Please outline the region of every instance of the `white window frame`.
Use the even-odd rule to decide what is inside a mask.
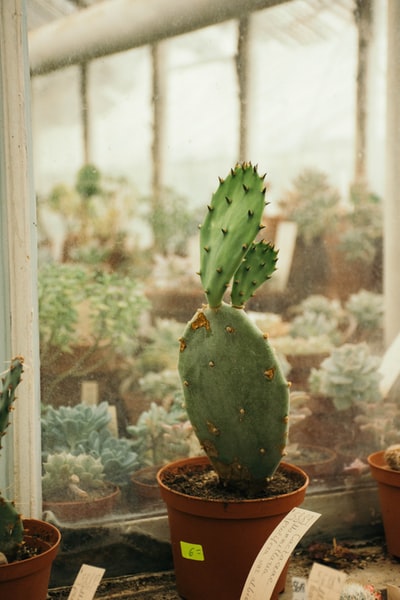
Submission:
[[[37,275],[36,215],[32,162],[32,138],[30,112],[30,80],[27,35],[27,16],[25,0],[8,0],[0,3],[0,216],[1,222],[0,293],[1,304],[0,347],[1,372],[7,360],[17,353],[25,357],[25,372],[22,383],[19,387],[16,408],[11,417],[12,426],[4,440],[2,454],[10,459],[1,488],[14,499],[19,510],[25,517],[38,517],[41,513],[41,455],[40,432],[40,396]]]

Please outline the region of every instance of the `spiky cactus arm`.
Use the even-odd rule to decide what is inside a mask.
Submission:
[[[23,539],[23,526],[21,516],[16,509],[13,503],[4,499],[0,496],[0,552],[7,557],[12,557],[15,550]],[[0,449],[1,447],[1,438],[4,435],[9,424],[9,416],[15,397],[16,389],[21,380],[21,376],[23,372],[23,357],[17,357],[12,360],[9,368],[2,378],[2,390],[0,393]]]
[[[9,426],[9,416],[15,397],[16,389],[21,380],[21,376],[23,371],[23,357],[16,357],[11,361],[11,365],[2,378],[2,391],[0,391],[0,449],[1,447],[1,437],[5,435],[7,427]]]
[[[272,275],[278,255],[272,245],[263,242],[255,242],[265,204],[263,180],[249,162],[235,167],[225,180],[221,179],[200,232],[201,256],[201,278],[209,304],[199,310],[188,324],[180,341],[179,368],[188,415],[198,438],[224,484],[252,492],[264,486],[266,481],[272,477],[284,453],[287,438],[289,403],[289,389],[273,351],[265,337],[249,318],[241,307],[259,286]],[[223,302],[222,298],[233,276],[232,306]]]
[[[0,495],[0,552],[9,560],[14,560],[16,550],[23,539],[23,535],[24,531],[21,516],[16,509],[13,503],[4,499]]]
[[[258,232],[262,228],[260,224],[265,205],[265,196],[264,179],[250,163],[245,163],[236,166],[224,180],[220,179],[220,185],[214,194],[208,208],[208,212],[200,231],[201,260],[200,273],[202,284],[210,307],[218,307],[233,276],[245,258]],[[255,290],[257,286],[253,286],[249,295]],[[248,299],[243,297],[243,303]],[[271,274],[267,273],[266,278]]]

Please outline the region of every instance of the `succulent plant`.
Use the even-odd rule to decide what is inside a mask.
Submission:
[[[385,461],[390,468],[397,471],[400,471],[400,444],[394,444],[390,446],[385,450],[384,457]]]
[[[379,367],[380,361],[378,357],[371,354],[369,347],[366,343],[354,344],[349,343],[333,349],[331,355],[322,362],[320,368],[312,370],[309,379],[310,390],[314,393],[318,393],[331,397],[337,410],[345,410],[353,406],[362,406],[366,403],[380,402],[382,396],[379,387],[380,378]]]
[[[284,197],[280,200],[280,205],[286,217],[296,222],[298,226],[299,234],[303,239],[306,244],[310,244],[312,241],[333,230],[337,221],[337,208],[340,201],[340,196],[337,190],[330,185],[327,175],[320,171],[313,169],[306,169],[293,180],[292,189],[285,193]]]
[[[3,561],[12,560],[18,547],[23,539],[23,526],[21,516],[16,509],[12,501],[5,499],[0,493],[0,553]],[[10,424],[9,417],[15,397],[16,389],[20,382],[23,371],[23,357],[15,357],[12,361],[7,371],[2,374],[2,390],[0,393],[0,450],[1,448],[1,440]]]
[[[180,340],[180,349],[178,366],[183,388],[187,413],[202,447],[209,457],[223,485],[251,491],[261,489],[274,474],[283,456],[287,438],[289,401],[289,385],[283,375],[277,359],[266,337],[254,324],[243,309],[244,304],[259,286],[270,278],[276,267],[277,252],[271,244],[256,240],[265,206],[265,189],[262,177],[251,163],[239,164],[220,182],[208,208],[208,213],[200,230],[201,270],[199,275],[209,304],[199,309],[187,325]],[[231,305],[222,299],[231,281]]]
[[[366,290],[360,290],[360,291],[350,296],[345,305],[346,310],[355,318],[357,325],[360,329],[370,331],[378,329],[382,327],[383,321],[384,308],[383,295]]]
[[[110,416],[107,402],[103,402],[98,405],[89,405],[79,404],[72,407],[62,406],[55,408],[51,406],[46,406],[43,411],[42,420],[42,441],[44,461],[48,460],[48,456],[61,453],[67,453],[75,456],[84,454],[100,460],[107,481],[121,487],[128,482],[128,476],[138,468],[138,454],[134,451],[132,441],[122,437],[114,437],[109,428]]]
[[[194,451],[195,446],[192,440],[193,436],[193,431],[186,414],[177,400],[168,410],[162,405],[152,402],[148,410],[142,412],[136,424],[127,427],[127,432],[132,436],[134,447],[138,453],[141,467],[155,465],[161,465],[177,458],[188,456]]]
[[[48,455],[47,461],[43,463],[44,474],[42,478],[42,483],[43,497],[45,501],[50,501],[87,500],[97,491],[105,488],[106,484],[104,476],[104,468],[100,459],[86,454],[73,455],[73,454],[66,452]]]
[[[378,600],[382,598],[380,592],[376,591],[374,587],[370,585],[366,586],[356,583],[347,583],[344,587],[341,592],[340,596],[340,600]]]

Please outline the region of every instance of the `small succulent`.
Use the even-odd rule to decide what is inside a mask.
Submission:
[[[374,587],[370,585],[366,586],[356,583],[350,583],[345,585],[342,591],[340,596],[340,600],[380,600],[381,596],[380,592],[376,591]]]
[[[332,231],[337,220],[337,208],[340,200],[340,196],[337,190],[330,185],[326,174],[314,169],[306,169],[297,176],[293,182],[292,189],[285,194],[280,201],[280,205],[285,217],[296,222],[298,226],[299,234],[307,245],[314,240],[322,236],[324,233]]]
[[[138,453],[141,466],[160,465],[175,459],[188,456],[194,452],[194,448],[198,449],[193,441],[193,431],[185,412],[178,400],[168,410],[162,405],[152,402],[148,410],[142,412],[136,424],[127,427],[127,432],[132,436],[134,447]]]
[[[350,296],[345,305],[345,309],[353,316],[356,321],[358,327],[363,330],[373,331],[382,327],[384,310],[383,295],[366,290],[360,290],[360,291]]]
[[[16,509],[13,502],[4,498],[0,492],[0,553],[2,562],[7,562],[13,560],[16,552],[23,539],[23,526],[21,516]],[[15,398],[15,394],[17,387],[21,381],[21,377],[23,372],[23,357],[17,357],[12,359],[9,367],[6,372],[1,374],[2,384],[2,388],[0,392],[0,450],[1,448],[1,441],[10,423],[9,418]]]
[[[395,444],[388,447],[385,451],[384,455],[384,459],[388,466],[393,470],[400,471],[400,444]]]
[[[346,410],[353,406],[363,406],[367,403],[379,402],[382,398],[379,386],[380,378],[379,370],[380,361],[378,357],[371,354],[368,346],[365,342],[358,344],[345,344],[332,350],[331,355],[322,362],[320,368],[312,370],[309,379],[310,390],[314,393],[318,393],[331,397],[337,410]]]
[[[107,402],[103,402],[98,405],[89,405],[79,404],[72,407],[63,406],[56,408],[47,405],[43,410],[42,421],[42,435],[43,457],[45,462],[49,455],[61,453],[66,453],[74,455],[88,455],[101,461],[107,481],[116,485],[121,486],[127,483],[129,475],[138,468],[138,456],[133,447],[132,441],[122,437],[115,438],[109,428],[110,416]]]
[[[66,452],[51,454],[43,464],[44,474],[42,478],[42,485],[43,497],[45,501],[51,501],[86,500],[91,498],[95,492],[106,488],[104,473],[104,468],[100,459],[86,454],[73,455],[73,454]]]

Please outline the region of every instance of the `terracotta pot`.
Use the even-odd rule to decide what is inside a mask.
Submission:
[[[161,466],[147,466],[133,473],[131,477],[131,480],[138,497],[145,499],[160,499],[160,492],[157,480],[157,474]]]
[[[336,474],[338,463],[338,457],[336,452],[329,448],[315,445],[299,444],[298,451],[298,456],[294,457],[290,457],[290,450],[287,458],[306,472],[310,479],[318,478],[318,479],[331,477]]]
[[[46,600],[52,563],[56,556],[61,539],[61,535],[58,529],[49,523],[33,519],[24,519],[23,523],[26,531],[24,539],[28,546],[39,548],[41,553],[30,558],[5,565],[0,566],[0,599],[5,600]]]
[[[106,496],[88,500],[59,502],[47,501],[43,501],[43,510],[53,512],[58,519],[63,522],[74,522],[87,519],[100,518],[112,512],[120,496],[120,489],[115,485],[112,491]]]
[[[388,552],[392,555],[400,558],[400,471],[396,471],[389,468],[386,464],[384,458],[384,450],[373,453],[367,457],[372,477],[378,482],[378,492],[381,511],[385,535]]]
[[[183,468],[210,466],[207,457],[195,457],[174,462],[161,468],[157,476],[163,498],[167,505],[177,588],[180,595],[187,600],[237,600],[240,596],[248,574],[257,555],[266,540],[275,528],[291,509],[301,504],[304,498],[308,482],[307,474],[295,465],[281,464],[288,470],[300,473],[304,478],[304,484],[294,492],[272,498],[238,501],[208,500],[183,494],[170,489],[162,482],[167,472],[176,472]],[[279,593],[285,589],[287,563],[278,581],[271,600],[277,600]]]

